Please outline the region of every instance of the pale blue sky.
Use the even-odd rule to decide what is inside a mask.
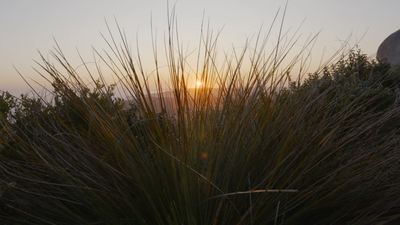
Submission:
[[[38,76],[31,66],[38,68],[32,60],[39,60],[38,50],[46,56],[54,44],[54,37],[74,66],[80,66],[77,57],[77,48],[88,63],[92,60],[92,46],[98,49],[107,48],[99,32],[107,33],[105,18],[114,30],[114,15],[125,32],[132,45],[136,44],[137,37],[148,74],[153,70],[152,63],[150,25],[150,18],[153,18],[153,28],[157,30],[158,36],[162,39],[164,32],[167,28],[167,0],[133,0],[129,1],[81,0],[58,1],[42,0],[15,0],[0,2],[0,90],[8,90],[14,94],[18,94],[29,89],[14,69],[13,64],[26,78],[40,81],[44,80]],[[306,19],[300,30],[301,38],[305,38],[321,31],[312,54],[315,66],[319,63],[324,47],[326,57],[334,53],[336,49],[340,47],[340,41],[353,34],[349,45],[353,45],[366,33],[359,45],[365,54],[373,56],[379,45],[386,37],[400,28],[400,0],[291,0],[288,4],[284,26],[284,30],[290,29],[294,32],[305,18]],[[210,20],[210,26],[215,32],[223,27],[218,46],[221,51],[230,51],[232,45],[239,48],[243,46],[247,38],[251,37],[259,31],[261,24],[267,31],[279,7],[284,8],[286,1],[282,0],[181,0],[176,3],[176,13],[178,20],[179,38],[191,50],[197,49],[203,12],[205,13],[205,18]],[[170,6],[176,2],[170,0]],[[271,38],[271,47],[275,44]],[[161,40],[158,45],[162,44]]]

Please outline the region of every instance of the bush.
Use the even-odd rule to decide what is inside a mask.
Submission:
[[[184,54],[175,50],[174,30],[169,30],[168,52],[173,103],[169,103],[161,87],[160,77],[156,76],[158,92],[150,96],[148,80],[133,63],[127,42],[122,36],[122,48],[113,42],[109,44],[116,60],[108,62],[109,56],[101,58],[112,70],[133,101],[130,110],[122,107],[126,104],[113,94],[114,86],[107,86],[103,79],[93,80],[95,85],[91,88],[84,84],[58,48],[54,58],[67,72],[68,76],[62,75],[51,63],[44,59],[42,66],[51,78],[54,88],[51,102],[40,96],[33,97],[23,96],[11,112],[13,123],[7,133],[11,143],[0,150],[1,220],[9,223],[106,224],[311,224],[365,224],[392,220],[396,218],[399,208],[399,153],[397,147],[399,139],[399,113],[396,77],[383,62],[371,62],[360,52],[352,52],[321,72],[313,74],[304,82],[279,91],[274,91],[287,84],[287,76],[293,66],[278,74],[282,46],[276,46],[270,57],[264,57],[264,47],[251,57],[252,68],[247,75],[241,72],[245,52],[226,63],[227,67],[216,68],[214,62],[215,45],[208,36],[204,37],[204,65],[197,72],[207,87],[219,86],[215,96],[210,88],[199,88],[190,94],[187,85]]]

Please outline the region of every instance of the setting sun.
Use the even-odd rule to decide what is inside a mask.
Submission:
[[[202,82],[200,81],[196,81],[196,87],[198,87],[202,86]]]

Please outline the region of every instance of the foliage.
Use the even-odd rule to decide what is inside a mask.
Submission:
[[[122,45],[118,46],[112,36],[109,45],[113,54],[103,56],[96,52],[104,64],[108,65],[131,100],[129,108],[124,108],[125,102],[113,94],[116,86],[108,86],[100,74],[91,87],[85,84],[71,67],[58,47],[53,55],[56,62],[68,72],[64,75],[44,58],[41,65],[55,88],[50,102],[45,97],[24,95],[14,104],[5,94],[0,103],[2,115],[11,112],[13,122],[7,132],[10,144],[0,150],[0,218],[8,223],[107,224],[337,224],[358,224],[375,223],[393,220],[398,214],[400,198],[398,187],[400,182],[398,149],[400,120],[397,72],[390,69],[385,62],[371,62],[359,51],[351,51],[319,73],[312,74],[302,83],[293,83],[288,88],[277,91],[286,84],[296,59],[281,73],[277,72],[285,55],[280,50],[289,48],[279,45],[265,58],[265,44],[255,44],[261,48],[250,57],[251,69],[245,75],[242,71],[246,51],[237,53],[219,69],[214,62],[216,40],[212,41],[210,36],[203,36],[204,49],[198,49],[203,64],[195,71],[207,87],[219,86],[215,96],[210,88],[196,89],[192,95],[187,88],[186,63],[182,49],[176,50],[179,43],[174,37],[174,17],[170,17],[167,46],[172,98],[162,91],[158,68],[156,71],[157,94],[150,94],[148,80],[140,65],[135,65],[126,40],[122,35]]]
[[[8,144],[9,140],[9,135],[7,134],[10,129],[10,120],[11,122],[10,114],[12,110],[15,106],[16,105],[16,101],[14,97],[8,92],[2,92],[0,98],[0,122],[2,126],[1,125],[0,136],[0,151]]]

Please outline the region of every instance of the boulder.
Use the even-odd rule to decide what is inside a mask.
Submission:
[[[390,64],[392,67],[396,66],[400,64],[400,29],[387,37],[381,44],[378,49],[377,54],[377,58],[378,60],[382,60],[387,59],[387,60]]]

